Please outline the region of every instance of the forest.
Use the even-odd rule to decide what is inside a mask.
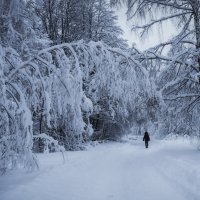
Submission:
[[[117,141],[131,131],[136,135],[141,135],[147,129],[161,139],[169,135],[193,137],[199,140],[200,134],[200,0],[194,0],[109,0],[0,0],[0,175],[4,174],[11,170],[23,167],[30,171],[39,168],[36,153],[84,150],[85,144],[91,141]],[[176,34],[166,42],[161,43],[141,52],[135,45],[129,47],[117,22],[118,18],[114,10],[121,5],[127,6],[127,20],[131,21],[132,31],[136,31],[142,38],[146,37],[153,27],[159,27],[164,26],[166,21],[172,21],[177,30]]]

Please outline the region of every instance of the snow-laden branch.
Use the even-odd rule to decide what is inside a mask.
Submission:
[[[136,25],[132,26],[132,30],[140,29],[144,29],[144,32],[148,30],[149,28],[155,24],[163,22],[167,20],[174,19],[172,18],[177,18],[177,17],[189,14],[191,14],[191,12],[183,12],[185,13],[180,13],[172,15],[171,15],[157,19],[153,20],[151,20],[151,22],[142,26],[138,26]]]
[[[150,0],[129,0],[127,4],[128,8],[127,15],[128,13],[128,18],[129,20],[135,18],[137,14],[138,15],[141,17],[143,17],[147,15],[151,10],[152,9],[156,10],[163,9],[167,14],[167,11],[171,10],[172,11],[187,12],[193,12],[193,9],[185,3],[186,4],[178,4],[177,2],[171,1]]]
[[[74,49],[74,48],[83,46],[82,41],[79,42],[75,43],[66,43],[58,45],[53,46],[40,51],[35,57],[31,58],[27,61],[21,64],[12,71],[8,76],[8,80],[9,80],[20,70],[24,68],[38,60],[44,63],[46,66],[51,68],[52,69],[56,67],[52,64],[54,63],[49,62],[41,57],[48,52],[50,53],[51,52],[56,51],[60,49],[69,49],[72,53],[74,57],[76,64],[77,68],[79,65],[78,56]],[[119,49],[107,47],[107,50],[112,52],[115,53],[119,54],[119,55],[124,57],[128,60],[134,63],[136,67],[140,67],[146,77],[147,75],[147,73],[140,63],[132,57],[126,53]],[[102,45],[99,45],[98,41],[97,43],[95,44],[101,48],[102,48]],[[84,44],[88,47],[90,45],[86,44]]]
[[[108,50],[112,52],[116,53],[126,58],[128,62],[129,61],[132,61],[135,65],[135,66],[140,68],[140,71],[141,69],[146,78],[148,77],[148,73],[144,67],[143,67],[141,63],[138,62],[140,61],[138,61],[128,54],[126,54],[123,52],[122,51],[122,50],[114,48],[109,48]]]
[[[64,145],[66,149],[73,149],[83,142],[84,137],[88,137],[94,132],[89,118],[92,114],[95,120],[99,114],[106,122],[122,128],[130,121],[129,117],[139,102],[142,96],[152,96],[152,84],[149,80],[148,72],[140,61],[129,53],[116,48],[112,48],[102,42],[92,42],[86,43],[80,40],[80,42],[57,45],[44,49],[32,58],[24,62],[18,61],[5,61],[5,66],[13,64],[8,71],[3,84],[0,81],[0,86],[5,87],[5,98],[8,103],[7,110],[13,114],[13,122],[16,126],[16,131],[19,137],[19,144],[26,144],[17,147],[25,152],[22,156],[24,160],[28,159],[33,161],[34,157],[30,150],[32,147],[33,132],[32,127],[34,128],[34,147],[38,145],[38,149],[43,147],[47,148],[49,145],[56,146],[56,141]],[[11,126],[8,131],[10,135],[14,135],[12,125],[7,118],[7,123]],[[3,106],[5,101],[1,101]],[[42,133],[48,133],[48,136]]]
[[[54,139],[50,136],[45,133],[42,133],[38,135],[34,135],[33,138],[36,139],[41,139],[45,140],[46,146],[47,149],[46,149],[49,153],[49,148],[53,148],[54,151],[59,152],[64,152],[65,150],[65,148],[61,145],[59,145],[58,141]]]
[[[165,100],[175,100],[183,98],[192,97],[200,97],[200,94],[182,94],[180,95],[179,95],[171,97],[167,98],[169,97],[165,98],[163,99]]]
[[[145,0],[152,3],[153,4],[161,5],[164,6],[169,7],[173,9],[183,10],[192,11],[192,9],[187,6],[189,5],[185,2],[184,4],[184,1],[179,1],[179,2],[172,0],[165,1],[155,0]]]

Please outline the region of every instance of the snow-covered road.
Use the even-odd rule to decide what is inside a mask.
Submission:
[[[12,174],[0,177],[0,200],[200,200],[200,152],[186,142],[174,141],[151,141],[149,149],[145,149],[142,142],[135,141],[131,143],[110,143],[99,145],[86,151],[70,152],[66,153],[66,161],[64,165],[61,154],[54,154],[40,155],[39,158],[41,167],[40,171],[27,174],[21,171],[12,176]]]

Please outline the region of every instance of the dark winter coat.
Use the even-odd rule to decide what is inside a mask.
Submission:
[[[143,139],[143,141],[147,142],[151,140],[150,139],[148,132],[145,132]]]

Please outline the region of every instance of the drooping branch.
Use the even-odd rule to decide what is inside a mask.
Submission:
[[[146,24],[142,26],[138,26],[136,25],[132,26],[132,30],[144,29],[141,35],[142,35],[147,31],[154,25],[158,23],[161,23],[165,21],[169,20],[185,15],[191,14],[193,12],[189,11],[191,12],[178,13],[178,14],[171,15],[164,17],[158,18],[160,19],[151,20],[151,22]]]

